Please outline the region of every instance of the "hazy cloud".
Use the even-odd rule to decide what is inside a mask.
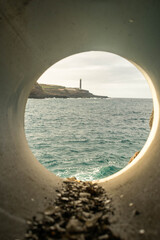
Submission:
[[[79,87],[79,79],[82,78],[82,87],[90,91],[95,94],[100,95],[107,95],[111,97],[142,97],[144,98],[151,97],[149,87],[143,75],[136,69],[137,68],[125,59],[113,54],[104,52],[87,52],[74,55],[66,58],[60,61],[55,64],[44,73],[39,80],[40,83],[55,84],[62,85],[68,87]]]

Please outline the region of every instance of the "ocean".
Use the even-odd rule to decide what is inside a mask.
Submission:
[[[41,164],[42,164],[50,171],[63,178],[74,176],[78,179],[83,180],[92,180],[104,178],[118,171],[126,166],[128,162],[135,152],[141,150],[148,137],[150,131],[149,124],[149,120],[153,106],[152,99],[128,99],[124,98],[92,99],[66,99],[51,98],[47,99],[28,99],[25,115],[25,131],[27,140],[31,150]]]

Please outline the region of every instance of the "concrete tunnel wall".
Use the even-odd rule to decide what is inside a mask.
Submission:
[[[117,0],[68,0],[64,1],[54,0],[5,0],[0,0],[0,171],[0,240],[22,238],[25,231],[25,219],[29,218],[46,207],[48,203],[56,198],[56,190],[61,187],[62,179],[49,172],[35,159],[28,146],[24,131],[24,112],[28,95],[33,84],[45,70],[58,61],[73,54],[86,51],[107,51],[120,55],[137,65],[152,81],[153,85],[152,90],[154,95],[155,119],[152,133],[152,140],[148,144],[148,148],[143,151],[138,161],[132,164],[130,168],[111,179],[106,179],[100,183],[107,191],[112,200],[115,213],[111,227],[115,233],[126,239],[160,239],[160,233],[159,223],[160,203],[160,131],[159,113],[160,93],[160,63],[159,59],[160,47],[160,33],[158,25],[160,21],[160,2],[156,0],[141,1]],[[137,216],[132,215],[134,210],[138,210],[141,214]],[[142,237],[139,233],[139,229],[144,229],[145,233]],[[133,203],[131,208],[129,203]]]

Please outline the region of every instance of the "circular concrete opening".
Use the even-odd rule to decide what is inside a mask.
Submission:
[[[24,112],[27,99],[31,86],[47,68],[63,58],[78,52],[89,50],[109,51],[120,55],[137,65],[148,81],[151,88],[154,104],[154,121],[151,133],[144,147],[136,160],[127,167],[110,180],[106,179],[101,185],[105,188],[113,200],[113,206],[116,211],[111,228],[123,239],[138,240],[143,238],[153,240],[160,238],[159,218],[160,206],[160,179],[159,169],[160,149],[159,108],[160,98],[159,43],[160,36],[156,26],[160,21],[160,6],[159,1],[118,1],[93,1],[89,0],[85,1],[47,1],[1,1],[0,31],[1,35],[1,58],[0,65],[1,69],[0,106],[0,159],[1,163],[0,186],[0,218],[1,222],[0,233],[0,239],[23,239],[26,218],[31,218],[38,212],[42,211],[48,203],[56,198],[56,190],[61,188],[62,180],[45,169],[35,158],[28,147],[24,132]],[[141,214],[137,216],[133,215],[137,209]]]
[[[26,133],[30,148],[37,158],[47,169],[61,177],[69,177],[74,176],[82,180],[94,180],[104,178],[124,168],[135,153],[141,150],[147,138],[150,131],[149,126],[149,119],[153,108],[151,99],[146,99],[150,96],[143,76],[135,67],[126,60],[114,54],[103,52],[86,52],[71,56],[59,62],[45,72],[39,80],[39,83],[48,84],[48,86],[41,85],[43,91],[51,95],[50,89],[52,84],[56,84],[52,93],[62,94],[58,96],[64,98],[48,98],[49,95],[43,96],[43,93],[34,91],[35,95],[32,94],[31,98],[46,98],[42,99],[31,99],[28,101],[26,115]],[[73,99],[71,93],[66,99],[62,92],[67,91],[62,86],[78,89],[80,77],[84,88],[97,95],[109,95],[109,99],[95,97],[87,99],[83,98],[77,99],[76,94]],[[98,85],[91,83],[97,81]],[[59,92],[54,92],[56,87]]]

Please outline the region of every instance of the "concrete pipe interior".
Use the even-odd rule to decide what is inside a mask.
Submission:
[[[23,237],[25,230],[25,219],[33,216],[36,212],[41,211],[56,197],[56,189],[60,189],[63,180],[50,173],[35,159],[28,146],[24,132],[24,112],[28,95],[33,84],[45,70],[58,61],[75,53],[94,50],[111,52],[120,55],[138,66],[148,80],[152,90],[155,113],[155,119],[152,132],[138,160],[133,163],[127,170],[119,173],[110,179],[105,179],[99,183],[105,188],[112,199],[116,214],[111,227],[113,231],[124,239],[142,239],[139,233],[139,229],[145,229],[144,239],[158,239],[160,235],[159,225],[160,217],[159,188],[160,184],[159,169],[160,147],[159,149],[160,137],[159,107],[160,99],[159,43],[160,35],[157,26],[160,20],[160,1],[136,1],[132,2],[125,0],[118,1],[114,0],[85,0],[80,1],[76,0],[60,1],[56,0],[36,1],[27,0],[5,1],[1,0],[0,21],[1,40],[0,68],[1,83],[0,92],[0,159],[1,163],[0,186],[0,217],[1,221],[0,232],[0,239],[14,239]],[[134,217],[132,212],[137,209],[141,213],[138,218]]]

